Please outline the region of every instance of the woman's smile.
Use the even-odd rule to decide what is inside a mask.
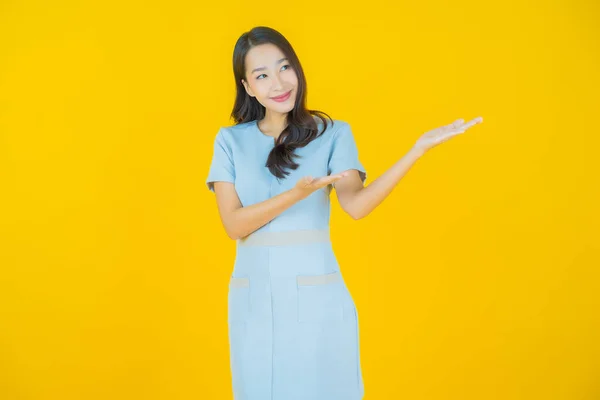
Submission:
[[[291,89],[290,91],[283,95],[276,97],[271,97],[271,99],[278,102],[282,102],[287,100],[290,96],[292,91]]]

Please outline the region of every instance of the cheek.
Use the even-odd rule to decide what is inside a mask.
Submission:
[[[298,80],[297,76],[294,71],[293,73],[290,74],[290,82],[295,86],[297,86],[298,82]]]
[[[260,83],[259,83],[255,85],[254,90],[255,95],[260,98],[263,99],[267,97],[269,93],[269,89],[267,85]]]

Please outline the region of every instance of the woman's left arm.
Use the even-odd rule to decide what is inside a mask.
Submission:
[[[430,149],[465,131],[472,126],[483,121],[480,116],[466,123],[461,118],[451,124],[434,129],[422,135],[408,153],[404,156],[383,174],[364,188],[357,170],[352,170],[352,173],[336,182],[335,189],[340,206],[354,219],[361,219],[369,214],[387,197],[415,163]]]

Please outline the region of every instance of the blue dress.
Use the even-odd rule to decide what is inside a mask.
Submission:
[[[364,390],[360,361],[358,315],[353,299],[346,286],[329,237],[330,201],[329,196],[332,189],[330,185],[312,193],[245,238],[236,241],[236,255],[228,291],[228,329],[232,386],[235,400],[359,400],[363,398]],[[248,206],[268,199],[292,188],[302,176],[319,177],[357,168],[364,183],[367,173],[358,158],[357,148],[349,123],[334,119],[334,125],[329,120],[326,132],[295,152],[303,157],[294,159],[301,165],[280,181],[265,166],[267,156],[274,146],[274,138],[261,132],[256,121],[220,128],[214,141],[213,156],[206,183],[211,192],[215,181],[233,182],[242,206]],[[320,133],[323,122],[316,118]]]

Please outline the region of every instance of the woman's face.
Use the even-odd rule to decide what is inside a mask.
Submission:
[[[266,109],[280,113],[286,113],[292,110],[294,106],[297,90],[298,81],[296,73],[284,55],[278,47],[270,43],[256,46],[250,49],[246,56],[245,64],[246,66],[246,80],[242,81],[247,92],[250,96],[255,97],[259,103],[263,105]],[[283,95],[288,95],[283,101],[278,101],[274,98]]]

